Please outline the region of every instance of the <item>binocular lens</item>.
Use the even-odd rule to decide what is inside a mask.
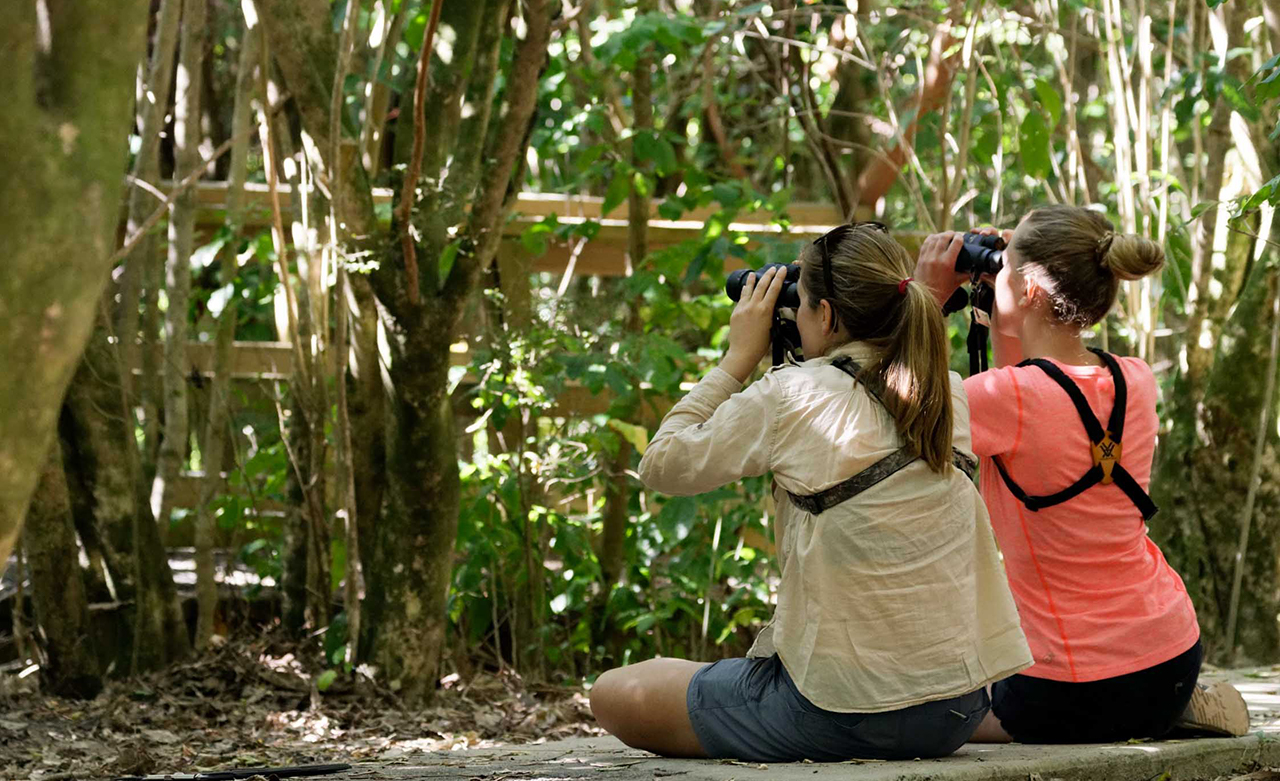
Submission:
[[[799,264],[768,264],[759,269],[739,269],[730,273],[726,281],[725,292],[731,300],[738,301],[748,274],[755,273],[757,284],[769,269],[774,268],[780,269],[778,273],[785,273],[785,281],[774,308],[798,308],[800,304],[797,284],[799,280],[800,268]]]

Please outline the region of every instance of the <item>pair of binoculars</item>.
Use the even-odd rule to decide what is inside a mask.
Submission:
[[[973,275],[998,274],[1003,267],[1003,253],[1006,248],[1005,242],[999,236],[970,233],[964,236],[964,242],[956,261],[955,271]],[[785,281],[774,308],[799,308],[800,302],[797,285],[800,274],[800,264],[768,264],[758,269],[739,269],[730,273],[726,281],[725,292],[732,301],[738,301],[748,274],[755,273],[758,281],[768,270],[774,268],[780,269],[779,273],[785,273]]]

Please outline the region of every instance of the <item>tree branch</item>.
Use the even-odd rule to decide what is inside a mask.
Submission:
[[[472,210],[468,231],[476,246],[475,256],[468,262],[456,262],[446,282],[443,301],[449,308],[448,323],[452,325],[460,315],[462,303],[495,256],[501,240],[502,223],[509,206],[507,196],[514,169],[528,143],[529,135],[507,132],[499,135],[497,147],[486,169],[479,194]],[[527,127],[537,108],[537,85],[541,71],[546,62],[551,24],[551,4],[546,0],[527,0],[524,5],[527,30],[524,40],[519,42],[505,90],[508,108],[501,125],[507,128]]]
[[[433,0],[431,15],[419,58],[414,97],[414,139],[412,156],[404,178],[400,202],[396,210],[401,232],[401,243],[406,275],[407,291],[410,303],[415,306],[420,304],[419,275],[416,259],[416,250],[411,221],[412,208],[421,169],[425,139],[425,101],[427,85],[429,78],[429,67],[434,37],[444,0]]]

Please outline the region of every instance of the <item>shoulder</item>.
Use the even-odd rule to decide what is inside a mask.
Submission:
[[[1127,380],[1131,378],[1154,382],[1154,373],[1151,367],[1144,359],[1130,356],[1116,356],[1117,361],[1125,375]]]
[[[1158,388],[1153,369],[1145,360],[1137,357],[1125,357],[1117,356],[1117,361],[1120,366],[1126,382],[1130,396],[1147,396],[1154,397],[1158,395]]]
[[[956,371],[948,371],[948,377],[953,403],[959,408],[963,408],[967,411],[968,403],[968,398],[966,390],[965,380]]]
[[[1038,372],[1039,370],[1033,367],[1006,366],[987,370],[963,380],[963,386],[967,396],[972,400],[978,398],[1006,393],[1012,389],[1018,382],[1020,375],[1024,376],[1029,372]]]

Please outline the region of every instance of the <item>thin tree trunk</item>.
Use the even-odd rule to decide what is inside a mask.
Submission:
[[[336,275],[334,297],[336,312],[335,354],[336,416],[335,434],[336,450],[337,501],[343,518],[346,559],[344,578],[344,611],[347,623],[347,643],[344,661],[352,667],[357,659],[360,631],[360,597],[362,590],[359,542],[351,452],[350,420],[347,408],[346,376],[349,357],[347,279],[346,261],[343,253],[347,238],[336,215],[346,212],[341,202],[345,191],[341,178],[358,153],[359,139],[344,145],[341,124],[345,79],[350,60],[358,7],[349,2],[341,30],[338,59],[333,82],[329,132],[330,152],[328,159],[331,197],[329,217],[330,247]],[[327,325],[327,317],[321,326]]]
[[[367,574],[373,565],[372,558],[374,529],[381,512],[386,482],[386,392],[378,345],[379,322],[375,297],[367,277],[363,275],[348,275],[350,294],[354,308],[350,325],[351,348],[348,372],[344,378],[349,396],[347,410],[351,423],[351,459],[355,497],[355,514],[358,536],[367,543],[360,548],[362,570]]]
[[[226,224],[231,236],[221,252],[220,287],[229,293],[216,322],[214,375],[210,385],[209,407],[202,459],[205,474],[201,486],[195,531],[198,613],[195,641],[197,651],[206,648],[211,638],[218,593],[215,572],[214,552],[217,524],[211,504],[222,484],[221,470],[229,433],[232,350],[237,322],[237,300],[230,292],[238,275],[238,250],[243,220],[243,190],[246,177],[252,116],[250,102],[256,91],[255,71],[259,61],[260,29],[246,27],[241,37],[241,47],[236,82],[231,134],[233,140],[226,200]]]
[[[31,566],[33,599],[36,610],[36,618],[43,634],[46,659],[41,672],[50,690],[58,695],[89,700],[101,691],[102,681],[93,644],[84,583],[77,555],[78,548],[73,524],[60,444],[54,439],[29,512],[31,523],[25,541]]]
[[[1215,204],[1210,206],[1200,215],[1192,250],[1192,281],[1194,289],[1185,337],[1186,362],[1189,385],[1193,399],[1201,392],[1213,358],[1212,345],[1217,341],[1209,331],[1212,327],[1208,321],[1213,298],[1209,291],[1213,270],[1213,252],[1216,239],[1219,207]],[[1230,123],[1232,108],[1226,97],[1220,92],[1214,105],[1205,140],[1205,161],[1200,198],[1207,202],[1216,202],[1219,198],[1224,178],[1227,153],[1232,145]],[[1217,52],[1221,59],[1231,48],[1243,45],[1243,18],[1245,11],[1236,5],[1228,3],[1209,13],[1221,14],[1226,31],[1226,45]],[[1226,65],[1226,71],[1243,82],[1248,76],[1241,71],[1243,58],[1237,57]]]
[[[632,449],[625,438],[620,438],[619,449],[611,464],[606,491],[606,504],[604,510],[600,560],[604,584],[604,598],[621,577],[628,507],[632,493],[627,471],[630,467]],[[652,103],[652,75],[653,63],[651,57],[639,57],[632,73],[632,102],[634,117],[633,134],[652,131],[653,118]],[[633,186],[629,196],[628,248],[628,271],[640,264],[648,253],[647,237],[650,199]],[[648,167],[636,157],[633,145],[632,150],[632,164],[640,170]],[[633,302],[628,325],[634,326],[637,319]]]
[[[151,497],[151,508],[161,529],[162,538],[167,535],[172,507],[174,487],[187,456],[189,437],[187,370],[188,309],[191,278],[190,264],[196,207],[193,189],[186,189],[175,201],[169,228],[169,246],[165,274],[167,301],[163,367],[165,425]],[[184,0],[184,8],[174,111],[175,179],[183,179],[201,166],[199,147],[202,136],[200,125],[205,23],[208,0]]]
[[[159,150],[172,83],[173,63],[178,39],[182,0],[161,0],[157,15],[156,32],[140,95],[141,103],[137,110],[140,144],[131,173],[134,179],[155,186],[160,179]],[[154,234],[148,234],[125,259],[119,290],[121,299],[115,317],[116,329],[127,355],[132,355],[137,338],[139,311],[138,289],[155,281],[147,278],[146,267],[152,263],[157,251]],[[135,183],[129,190],[126,235],[133,236],[155,207],[154,196]],[[131,376],[125,374],[126,389],[131,405],[134,398]],[[155,386],[149,380],[157,375],[143,373],[143,389]],[[155,290],[148,288],[149,298],[154,309]],[[156,336],[153,332],[143,343],[149,344]],[[149,415],[146,423],[154,432],[154,425]]]

